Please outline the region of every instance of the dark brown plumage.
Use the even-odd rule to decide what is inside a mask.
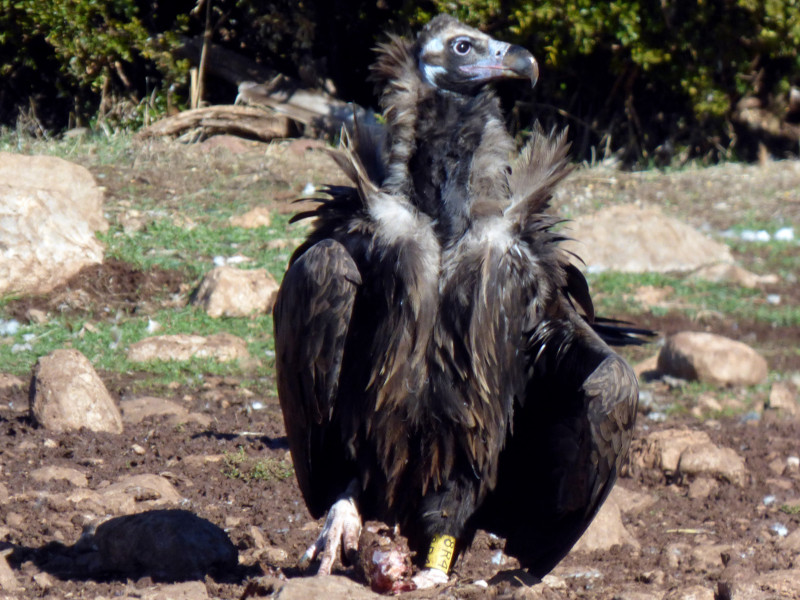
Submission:
[[[508,160],[514,148],[489,81],[516,76],[534,81],[538,73],[533,57],[523,49],[499,42],[446,16],[436,17],[413,43],[396,37],[380,48],[373,74],[383,88],[384,132],[355,129],[334,156],[354,187],[328,187],[329,198],[313,214],[318,218],[313,232],[292,257],[274,312],[279,395],[298,482],[311,514],[318,518],[343,497],[366,517],[397,523],[421,556],[436,533],[452,536],[460,553],[479,527],[506,537],[508,551],[539,576],[547,572],[563,557],[592,519],[613,484],[630,441],[639,392],[630,367],[606,345],[589,324],[594,316],[586,282],[557,244],[563,238],[551,229],[559,219],[543,214],[554,188],[569,172],[566,139],[537,131],[513,163]],[[323,559],[323,570],[330,570],[331,556]]]

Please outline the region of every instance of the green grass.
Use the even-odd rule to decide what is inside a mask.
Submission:
[[[155,376],[153,382],[190,380],[196,374],[230,375],[248,373],[260,365],[267,369],[271,366],[274,349],[272,337],[272,315],[260,315],[248,318],[211,318],[202,310],[191,305],[181,308],[165,309],[148,316],[120,316],[112,320],[93,320],[88,317],[72,317],[54,316],[45,323],[22,325],[14,335],[4,337],[0,347],[0,361],[4,372],[20,375],[28,375],[37,359],[59,348],[73,348],[79,350],[99,369],[118,372],[142,372]],[[226,332],[246,340],[252,363],[243,365],[236,361],[222,362],[211,359],[193,359],[189,361],[154,361],[143,363],[132,362],[127,359],[127,350],[131,344],[153,335],[186,333],[206,336]],[[151,320],[160,324],[160,329],[154,333],[147,332],[148,325]],[[1,305],[0,318],[4,318]]]
[[[248,482],[253,480],[266,481],[281,480],[293,477],[294,471],[292,465],[282,460],[271,458],[254,458],[247,455],[243,447],[239,446],[237,453],[226,453],[224,457],[224,466],[222,471],[225,476],[232,479],[241,479]]]
[[[654,273],[638,274],[611,272],[589,274],[587,278],[596,301],[598,314],[608,315],[623,314],[641,314],[646,310],[657,316],[662,316],[671,310],[679,310],[692,318],[709,311],[721,313],[735,320],[758,321],[777,327],[800,327],[800,306],[789,304],[774,305],[767,302],[765,292],[760,289],[750,289],[727,283],[717,283],[704,280]],[[674,291],[669,300],[676,306],[666,308],[657,306],[646,309],[630,297],[642,286],[662,288],[671,287]]]
[[[155,221],[136,233],[127,234],[118,225],[99,237],[106,246],[106,255],[145,269],[157,266],[166,269],[184,270],[197,279],[213,268],[215,257],[230,258],[238,255],[250,259],[238,266],[245,268],[265,268],[277,279],[281,279],[292,249],[291,244],[285,248],[270,248],[269,243],[298,233],[289,229],[287,216],[276,214],[272,226],[250,229],[229,226],[226,222],[200,225],[189,228],[180,226],[165,219]]]

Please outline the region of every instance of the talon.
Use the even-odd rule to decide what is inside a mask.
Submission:
[[[357,553],[359,536],[361,531],[361,519],[352,496],[346,494],[341,497],[331,506],[321,533],[315,542],[304,552],[299,561],[299,566],[304,569],[316,558],[320,558],[320,564],[317,575],[329,575],[341,549],[345,557],[349,559]]]

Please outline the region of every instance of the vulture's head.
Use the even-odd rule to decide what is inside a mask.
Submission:
[[[417,38],[417,54],[419,68],[423,79],[436,88],[462,94],[474,94],[477,89],[489,82],[507,78],[518,78],[529,79],[534,86],[538,78],[538,65],[532,54],[523,48],[493,39],[480,31],[470,27],[447,15],[439,15],[428,23]]]

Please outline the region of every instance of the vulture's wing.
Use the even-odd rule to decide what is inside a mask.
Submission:
[[[280,400],[297,479],[309,509],[315,518],[321,516],[344,489],[351,477],[344,465],[344,454],[340,437],[330,423],[333,418],[345,343],[357,288],[361,280],[356,264],[342,244],[330,239],[324,239],[309,248],[293,262],[285,276],[279,292],[274,311],[277,381]]]
[[[569,171],[564,134],[555,136],[536,131],[509,178],[513,201],[504,214],[534,257],[531,270],[538,264],[548,265],[538,282],[528,314],[537,315],[529,323],[524,350],[527,363],[525,391],[515,404],[511,431],[499,460],[497,483],[476,517],[475,525],[507,538],[506,550],[539,577],[549,571],[571,548],[590,523],[611,490],[630,443],[638,398],[638,387],[634,373],[624,360],[614,353],[593,328],[594,311],[585,279],[558,244],[564,237],[550,229],[557,221],[543,215],[555,186]]]
[[[638,386],[632,369],[602,341],[582,318],[575,314],[551,326],[553,334],[534,340],[531,350],[531,374],[523,404],[517,406],[513,421],[513,431],[501,456],[497,486],[484,507],[479,525],[507,538],[506,550],[539,577],[545,575],[564,557],[589,525],[612,488],[631,440],[638,397]]]

